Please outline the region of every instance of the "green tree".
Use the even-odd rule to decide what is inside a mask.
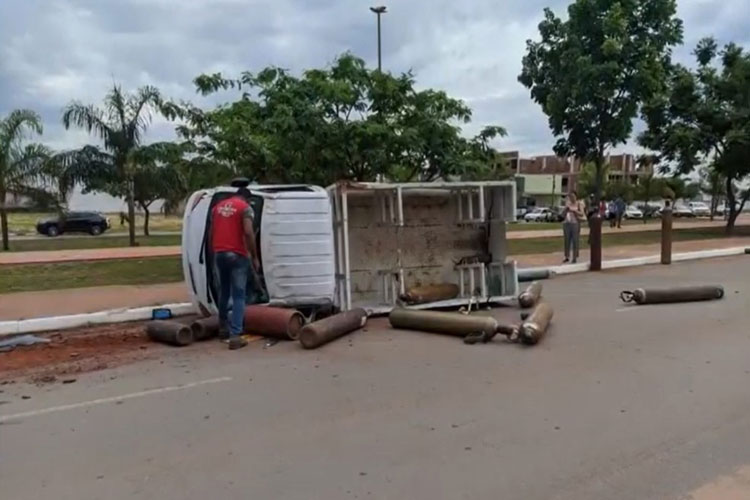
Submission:
[[[596,166],[592,163],[584,163],[582,166],[578,176],[577,185],[577,192],[579,197],[587,199],[595,197],[597,189],[597,171]],[[609,165],[604,165],[600,177],[600,181],[599,188],[602,192],[606,192],[609,183],[608,178]]]
[[[700,184],[692,181],[687,181],[682,177],[678,175],[672,175],[674,176],[664,178],[664,191],[665,197],[675,201],[678,200],[692,200],[699,196],[700,192]]]
[[[594,164],[595,172],[594,194],[597,203],[602,194],[606,151],[625,142],[631,135],[633,121],[641,104],[663,88],[668,71],[671,48],[682,41],[682,23],[676,16],[676,0],[575,0],[568,8],[568,18],[564,20],[545,8],[544,18],[539,25],[540,41],[528,41],[519,81],[530,90],[531,96],[548,117],[551,130],[558,139],[553,150],[560,156],[574,156]]]
[[[649,206],[649,201],[656,200],[663,198],[664,194],[665,184],[664,179],[652,173],[640,178],[634,194],[636,199],[643,201],[644,205],[644,225],[647,221],[647,216],[652,214]]]
[[[701,192],[711,197],[710,206],[711,213],[710,219],[712,222],[720,204],[724,199],[725,179],[721,171],[715,167],[709,166],[704,166],[699,170],[700,180],[700,186]]]
[[[41,118],[35,112],[28,110],[14,110],[6,117],[0,119],[0,223],[2,235],[2,244],[3,250],[9,250],[9,239],[6,201],[9,193],[21,193],[27,191],[32,183],[37,180],[39,175],[38,162],[40,155],[39,146],[34,144],[25,144],[25,140],[32,134],[41,134],[43,130]]]
[[[151,122],[152,114],[161,102],[160,94],[156,88],[148,86],[143,87],[133,94],[124,93],[119,85],[115,85],[106,96],[102,108],[75,102],[70,103],[64,110],[62,120],[66,130],[74,126],[99,136],[103,143],[104,151],[92,154],[96,157],[95,165],[107,171],[100,174],[108,177],[110,184],[119,185],[116,191],[124,193],[128,208],[129,236],[131,246],[135,246],[135,178],[138,166],[134,159],[134,154],[142,145],[144,136]],[[92,169],[92,184],[100,181],[98,173]]]
[[[260,182],[303,182],[326,184],[342,179],[370,181],[382,176],[402,180],[432,180],[438,178],[499,175],[494,151],[489,142],[505,133],[501,127],[488,126],[474,139],[463,138],[460,125],[470,122],[471,110],[461,101],[435,90],[416,90],[413,76],[409,72],[397,76],[368,69],[362,60],[350,54],[343,54],[329,68],[308,70],[298,77],[278,68],[270,67],[256,73],[243,73],[239,79],[227,79],[218,74],[198,76],[195,81],[198,91],[205,94],[234,89],[242,91],[240,99],[204,112],[188,103],[168,103],[163,107],[167,115],[185,121],[177,130],[181,137],[191,142],[197,155],[205,162],[223,166],[237,175],[244,175]]]
[[[644,117],[649,128],[639,138],[641,144],[659,153],[659,161],[673,164],[677,174],[689,174],[705,162],[724,179],[724,192],[729,208],[727,232],[732,233],[737,218],[749,196],[749,192],[739,192],[738,185],[750,172],[750,121],[750,54],[734,44],[727,44],[721,52],[712,37],[700,41],[695,51],[697,68],[692,70],[680,65],[676,66],[664,91],[652,99],[644,109]]]
[[[628,204],[632,202],[634,198],[634,186],[622,180],[618,180],[613,182],[608,182],[604,190],[606,200],[613,200],[621,196]]]

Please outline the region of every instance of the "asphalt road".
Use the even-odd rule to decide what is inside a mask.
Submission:
[[[545,283],[545,296],[557,308],[553,328],[542,344],[530,349],[498,342],[468,347],[455,338],[390,330],[381,319],[370,323],[367,330],[310,353],[290,343],[266,347],[259,341],[242,351],[228,352],[217,343],[170,351],[161,359],[81,376],[76,383],[38,388],[19,384],[0,386],[0,460],[0,493],[7,499],[324,499],[656,499],[750,499],[750,333],[746,321],[750,304],[750,257],[735,258],[558,278]],[[723,283],[728,293],[723,301],[665,306],[625,306],[617,298],[619,291],[640,285]],[[516,318],[516,310],[506,309],[496,313],[503,318]]]

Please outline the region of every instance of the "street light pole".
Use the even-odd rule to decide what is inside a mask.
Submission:
[[[378,71],[382,73],[382,56],[381,33],[381,15],[387,12],[387,8],[384,6],[379,6],[377,7],[370,7],[371,11],[376,14],[377,18],[377,33],[378,55]]]

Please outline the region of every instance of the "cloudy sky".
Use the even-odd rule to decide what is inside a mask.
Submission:
[[[326,65],[338,54],[348,50],[376,64],[375,18],[367,0],[0,0],[0,117],[13,108],[34,108],[45,118],[45,142],[62,149],[88,142],[85,133],[62,130],[59,110],[72,99],[97,103],[115,80],[130,90],[144,84],[154,84],[169,96],[200,102],[190,81],[200,73],[220,71],[233,76],[244,70],[254,71],[271,64],[294,70]],[[383,0],[390,10],[383,18],[383,59],[385,69],[397,72],[413,69],[421,86],[439,88],[466,100],[474,110],[474,121],[467,134],[490,122],[506,126],[510,135],[496,145],[504,149],[520,149],[526,156],[548,152],[553,144],[544,117],[517,80],[526,39],[534,36],[545,5],[562,14],[568,0]],[[679,14],[685,23],[685,47],[678,50],[678,58],[689,62],[691,49],[702,36],[716,35],[722,43],[731,40],[750,46],[750,18],[746,0],[679,0]],[[157,120],[149,137],[154,140],[170,137],[172,126]]]

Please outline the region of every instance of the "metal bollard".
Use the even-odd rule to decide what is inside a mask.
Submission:
[[[302,329],[299,338],[300,342],[305,349],[315,349],[342,336],[361,328],[366,324],[367,318],[367,312],[363,309],[356,309],[331,316],[322,320],[305,325]]]
[[[589,223],[590,231],[590,271],[600,271],[602,263],[602,218],[597,209],[597,212],[591,216]]]
[[[534,306],[540,299],[542,294],[542,283],[535,281],[530,285],[519,295],[518,300],[520,307],[525,308],[530,308]]]
[[[661,234],[661,264],[666,265],[671,264],[672,256],[672,235],[673,213],[669,201],[667,201],[665,207],[662,211],[661,217],[662,221]]]
[[[550,305],[546,303],[540,303],[534,310],[526,321],[522,323],[519,333],[519,338],[522,344],[535,345],[544,337],[551,322],[554,312]]]
[[[657,304],[715,300],[723,298],[724,294],[724,289],[720,286],[682,286],[684,287],[656,288],[648,288],[650,289],[639,288],[632,291],[624,291],[619,295],[624,302],[633,302],[640,305],[645,304]]]
[[[146,327],[146,331],[149,338],[154,341],[180,347],[192,344],[194,338],[191,328],[183,324],[171,321],[150,321]]]

